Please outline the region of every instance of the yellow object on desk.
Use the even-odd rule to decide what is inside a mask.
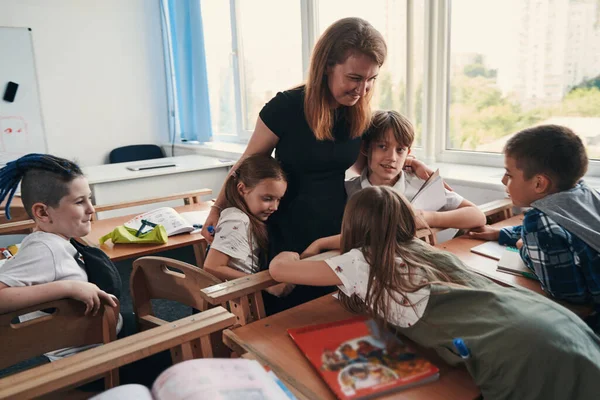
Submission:
[[[14,244],[16,245],[9,245],[7,248],[7,249],[13,256],[17,254],[19,246],[19,245]]]
[[[106,241],[110,239],[115,244],[119,243],[148,244],[166,244],[168,240],[167,232],[163,225],[156,225],[153,229],[148,232],[136,236],[137,231],[134,229],[128,228],[124,226],[118,226],[111,232],[101,237],[99,241],[101,245]]]

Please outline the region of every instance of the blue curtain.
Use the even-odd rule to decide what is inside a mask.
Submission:
[[[175,111],[175,132],[180,133],[182,138],[189,141],[196,140],[202,142],[209,141],[212,136],[205,49],[200,0],[161,0],[166,41],[165,46],[168,50],[167,69],[171,76],[167,78],[168,83],[170,107]]]

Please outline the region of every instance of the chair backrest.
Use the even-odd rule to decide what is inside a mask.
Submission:
[[[121,147],[112,150],[109,155],[109,163],[117,163],[133,161],[156,159],[165,157],[163,150],[160,146],[151,144],[145,144],[143,145],[133,145]]]
[[[116,339],[116,323],[118,316],[118,310],[107,305],[103,306],[95,316],[89,315],[84,317],[85,305],[81,302],[71,299],[63,299],[30,307],[0,315],[0,364],[0,369],[8,367],[17,363],[51,351],[67,347],[76,347],[100,343],[107,343]],[[50,314],[21,323],[15,323],[18,317],[32,312],[44,310]]]
[[[134,312],[137,317],[141,330],[161,325],[167,322],[156,317],[152,311],[151,299],[161,299],[175,301],[194,308],[200,311],[204,311],[212,307],[200,294],[200,290],[220,283],[219,279],[193,265],[172,259],[161,257],[148,256],[139,258],[134,261],[130,282],[130,287]]]
[[[94,205],[95,212],[92,216],[92,220],[97,220],[99,212],[109,211],[139,206],[156,203],[182,199],[185,205],[193,204],[197,204],[201,202],[201,196],[211,195],[213,190],[204,188],[205,189],[200,189],[163,196],[123,202],[101,205]]]
[[[0,379],[0,399],[26,399],[35,398],[89,381],[95,377],[108,374],[120,367],[169,349],[174,349],[182,355],[177,362],[203,357],[213,357],[208,341],[213,336],[222,337],[222,330],[234,324],[236,317],[221,307],[216,307],[199,315],[193,315],[155,329],[135,334],[100,347],[94,348],[69,357]],[[47,398],[67,398],[67,396],[53,396]],[[118,380],[112,382],[118,385]],[[84,398],[81,396],[69,398]],[[107,389],[112,386],[106,385]]]

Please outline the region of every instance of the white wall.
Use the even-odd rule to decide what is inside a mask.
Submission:
[[[0,26],[31,27],[37,69],[42,113],[49,152],[56,155],[77,160],[84,166],[104,164],[111,149],[124,145],[140,143],[163,143],[168,140],[168,124],[165,74],[159,0],[0,0]],[[0,60],[8,55],[0,55]]]

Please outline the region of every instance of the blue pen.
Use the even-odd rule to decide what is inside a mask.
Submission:
[[[207,227],[207,230],[211,236],[214,236],[215,230],[213,226],[212,225]],[[205,257],[207,256],[210,249],[210,245],[208,245],[206,251]]]
[[[470,352],[466,345],[465,344],[462,338],[454,338],[453,343],[458,352],[461,357],[461,358],[466,359],[470,358]]]

